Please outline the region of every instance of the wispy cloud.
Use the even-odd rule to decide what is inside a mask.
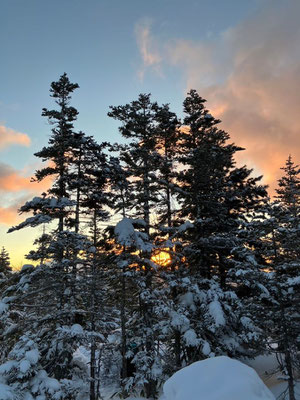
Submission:
[[[0,125],[0,150],[6,148],[11,145],[14,145],[29,146],[31,142],[29,137],[26,133],[16,132],[15,130],[8,128],[3,125]]]
[[[162,58],[158,49],[156,41],[153,37],[151,33],[151,24],[149,20],[143,20],[136,25],[135,32],[137,43],[140,53],[142,60],[142,65],[138,71],[139,80],[143,80],[145,73],[147,69],[151,69],[155,71],[158,75],[162,76],[162,71],[161,66]]]

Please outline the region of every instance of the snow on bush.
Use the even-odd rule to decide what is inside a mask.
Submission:
[[[274,396],[264,384],[254,370],[239,361],[222,356],[196,362],[182,369],[174,374],[171,378],[167,380],[163,387],[164,393],[163,400],[246,400],[275,400]]]
[[[13,400],[15,399],[13,391],[8,385],[0,383],[0,399],[3,400]]]

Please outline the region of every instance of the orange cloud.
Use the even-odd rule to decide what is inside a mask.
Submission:
[[[1,195],[0,204],[0,223],[9,225],[14,224],[19,220],[18,210],[25,202],[33,197],[33,196],[38,195],[47,190],[51,185],[51,178],[49,177],[39,183],[30,181],[31,177],[26,174],[22,171],[15,170],[10,166],[0,162],[0,191]],[[6,206],[7,203],[11,204],[10,206]]]
[[[0,149],[6,148],[7,147],[11,145],[14,145],[29,146],[31,141],[28,135],[24,133],[17,132],[12,129],[6,127],[2,125],[0,125]]]
[[[18,208],[17,206],[15,207],[10,207],[4,208],[6,207],[0,207],[0,222],[1,224],[10,225],[16,224],[16,223],[18,220],[18,211],[17,213]]]
[[[231,73],[221,84],[213,85],[204,88],[203,92],[212,110],[222,121],[222,125],[231,135],[236,142],[248,149],[238,158],[250,160],[251,165],[264,173],[264,181],[270,185],[270,192],[274,192],[278,179],[282,174],[281,168],[290,153],[293,157],[296,163],[300,161],[300,116],[299,112],[300,98],[299,86],[300,82],[300,53],[299,49],[300,33],[298,16],[300,15],[300,2],[292,1],[265,10],[248,21],[229,32],[225,41],[234,55]]]
[[[296,163],[300,163],[300,115],[299,111],[300,99],[300,30],[299,26],[300,4],[299,0],[290,0],[284,1],[275,0],[262,3],[261,8],[253,15],[236,26],[229,29],[216,38],[205,38],[197,41],[179,40],[163,44],[165,51],[164,63],[169,63],[181,69],[185,82],[185,91],[194,88],[198,90],[201,96],[207,99],[207,106],[215,116],[222,120],[220,127],[228,131],[233,141],[246,148],[246,151],[238,153],[238,163],[245,163],[254,168],[256,174],[264,174],[264,182],[269,184],[272,194],[277,184],[277,180],[282,174],[281,168],[290,153]],[[152,44],[155,38],[151,38]]]
[[[14,169],[10,166],[6,164],[0,162],[0,191],[9,192],[18,192],[22,191],[39,192],[48,189],[50,185],[51,179],[45,179],[39,183],[35,182],[31,182],[31,176],[24,176],[23,171],[18,171]]]
[[[143,62],[143,66],[139,69],[138,73],[139,79],[143,80],[145,72],[147,68],[151,68],[160,75],[162,74],[161,65],[162,57],[161,57],[157,48],[156,43],[153,39],[151,35],[150,28],[150,21],[145,20],[137,24],[135,31],[138,46]]]

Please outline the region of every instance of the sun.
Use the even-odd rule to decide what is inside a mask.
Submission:
[[[151,260],[157,264],[164,267],[169,265],[171,262],[171,257],[169,252],[165,250],[161,250],[159,251],[151,257]]]

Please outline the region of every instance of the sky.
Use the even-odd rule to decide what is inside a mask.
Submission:
[[[41,163],[33,154],[47,144],[52,128],[41,115],[42,107],[53,108],[54,104],[49,95],[50,83],[66,72],[72,82],[77,82],[81,88],[74,92],[72,104],[80,112],[75,128],[95,137],[99,141],[119,141],[118,124],[107,116],[109,106],[125,104],[137,98],[139,93],[152,93],[153,100],[170,104],[171,109],[182,116],[182,103],[188,89],[195,88],[207,101],[206,106],[214,116],[222,120],[220,127],[229,132],[232,141],[247,149],[239,154],[237,162],[253,168],[256,175],[262,174],[272,193],[282,172],[281,168],[290,153],[296,163],[300,163],[300,45],[300,0],[153,0],[149,1],[133,0],[1,0],[0,12],[0,245],[9,251],[13,266],[18,268],[26,261],[24,257],[38,233],[30,228],[10,234],[6,233],[8,228],[22,220],[17,211],[24,202],[46,190],[48,182],[37,185],[29,180]]]

